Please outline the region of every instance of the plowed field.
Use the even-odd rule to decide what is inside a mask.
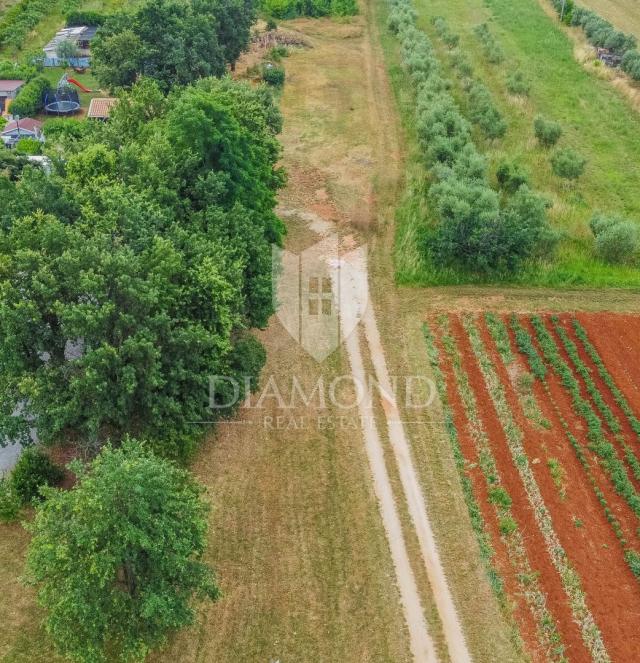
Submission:
[[[640,317],[608,314],[514,315],[457,314],[434,314],[425,323],[425,337],[463,483],[467,487],[469,512],[485,551],[486,569],[497,594],[518,625],[523,642],[533,660],[610,661],[634,661],[640,648],[640,407]]]

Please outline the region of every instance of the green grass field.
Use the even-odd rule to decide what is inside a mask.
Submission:
[[[447,73],[454,79],[446,49],[437,38],[430,22],[434,16],[444,16],[461,39],[460,47],[474,63],[475,75],[490,88],[496,104],[510,124],[505,138],[492,143],[477,135],[477,144],[489,160],[491,173],[502,159],[516,160],[529,172],[533,186],[553,203],[550,213],[551,221],[563,236],[555,258],[532,266],[514,278],[514,283],[556,286],[607,286],[640,287],[640,269],[606,265],[594,259],[588,221],[596,210],[624,213],[640,224],[640,198],[637,194],[640,171],[640,116],[611,84],[586,71],[574,57],[572,44],[557,23],[547,16],[537,0],[485,0],[416,0],[420,25],[432,39]],[[415,163],[409,166],[408,194],[400,208],[397,259],[398,280],[403,283],[426,284],[462,283],[470,280],[452,271],[435,273],[421,258],[415,240],[421,224],[430,222],[429,211],[420,208],[409,190],[423,186],[421,168]],[[574,185],[568,186],[552,174],[549,160],[551,153],[538,147],[533,134],[533,119],[538,113],[560,122],[565,130],[558,147],[572,147],[588,159],[586,174]],[[507,55],[505,61],[498,65],[489,64],[484,57],[482,46],[473,33],[473,27],[486,20]],[[518,67],[525,72],[531,83],[531,91],[528,99],[514,98],[508,94],[505,83],[507,74]],[[407,88],[401,81],[402,73],[397,71],[391,73],[406,102]],[[455,83],[453,90],[464,111],[467,96]],[[411,104],[404,103],[405,122],[409,128],[413,119]]]

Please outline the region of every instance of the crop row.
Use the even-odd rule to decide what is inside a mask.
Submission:
[[[635,576],[640,578],[638,553],[634,549],[630,548],[622,527],[608,503],[606,497],[595,478],[586,453],[580,443],[571,431],[570,427],[551,395],[547,379],[546,366],[537,351],[530,335],[514,315],[511,320],[511,325],[514,331],[517,345],[521,353],[527,358],[532,369],[536,366],[535,375],[542,383],[549,400],[552,404],[566,436],[584,471],[586,477],[603,509],[604,513],[624,551],[625,558]],[[570,369],[560,357],[558,353],[547,348],[549,353],[548,357],[553,356],[552,368],[555,364],[559,367],[564,364],[570,374]],[[564,375],[563,383],[565,388],[576,389],[572,379],[562,367]],[[550,336],[543,341],[547,347],[554,341]],[[632,486],[625,483],[626,489],[634,490]],[[613,482],[613,476],[609,470],[609,475]],[[620,470],[626,475],[623,466]],[[608,463],[603,463],[606,470]]]
[[[466,373],[463,368],[461,358],[454,339],[450,334],[447,316],[440,320],[442,343],[446,351],[453,369],[458,393],[464,406],[468,428],[478,454],[479,465],[487,487],[489,500],[494,507],[503,539],[521,591],[536,623],[540,643],[547,653],[549,660],[561,662],[565,661],[563,640],[556,623],[547,606],[546,596],[540,587],[537,575],[533,570],[525,549],[522,528],[512,513],[512,499],[503,484],[487,434],[482,425],[477,400]]]
[[[537,524],[544,538],[548,553],[561,578],[575,621],[579,625],[583,639],[594,661],[608,661],[609,659],[600,631],[586,603],[586,596],[579,576],[573,567],[554,529],[552,519],[546,506],[523,445],[524,435],[515,419],[499,377],[472,318],[467,316],[464,320],[464,326],[469,338],[474,353],[504,432],[512,458],[528,497]]]
[[[504,583],[493,562],[495,552],[491,543],[491,538],[484,520],[481,509],[475,497],[471,480],[467,474],[465,459],[461,449],[460,442],[446,388],[446,381],[442,371],[440,354],[431,331],[428,326],[424,324],[423,331],[427,348],[427,353],[434,378],[443,414],[444,425],[452,450],[471,524],[479,547],[481,559],[491,587],[503,607],[506,605]]]
[[[587,425],[587,437],[589,441],[589,448],[599,457],[613,484],[616,491],[627,503],[638,517],[640,517],[640,498],[629,477],[623,462],[618,458],[614,446],[606,439],[601,421],[587,400],[583,398],[579,383],[568,364],[561,357],[554,340],[539,316],[534,316],[531,321],[535,329],[538,342],[546,359],[560,379],[563,385],[570,395],[574,409],[578,415],[584,419]]]

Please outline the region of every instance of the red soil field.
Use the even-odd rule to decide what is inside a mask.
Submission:
[[[618,540],[591,483],[599,488],[619,522],[629,545],[640,553],[639,520],[627,503],[618,495],[595,454],[588,450],[587,423],[575,412],[570,395],[549,364],[546,385],[536,379],[531,390],[543,417],[551,423],[549,431],[526,418],[518,395],[516,377],[529,370],[526,358],[517,351],[513,330],[510,339],[515,362],[505,367],[482,315],[473,320],[503,388],[516,424],[523,433],[523,446],[557,536],[580,580],[586,599],[612,661],[628,662],[636,659],[640,646],[640,583],[625,560],[623,544]],[[567,593],[549,554],[510,451],[505,433],[461,318],[451,314],[449,326],[478,405],[480,423],[488,437],[502,482],[513,501],[511,509],[523,535],[530,566],[539,573],[539,585],[562,636],[567,658],[571,661],[589,661],[591,657],[572,614]],[[640,339],[640,317],[589,314],[576,316],[585,329],[620,390],[624,393],[635,415],[640,418],[640,349],[630,341],[630,335]],[[525,645],[535,660],[539,660],[540,650],[534,620],[523,599],[518,596],[519,587],[508,559],[508,549],[502,540],[493,506],[489,503],[486,482],[476,466],[468,473],[496,552],[494,562],[505,583],[506,592],[518,600],[514,616],[520,624]],[[447,354],[442,348],[438,325],[434,323],[430,327],[437,339],[441,366],[462,451],[468,464],[477,463],[477,453]],[[601,395],[622,426],[622,438],[640,457],[640,441],[573,330],[570,315],[562,315],[561,324],[575,344]],[[580,386],[583,398],[597,411],[548,317],[545,324],[563,358],[572,369]],[[584,450],[590,466],[591,478],[581,464],[562,425],[563,420]],[[565,473],[563,495],[555,483],[548,466],[549,459],[557,460]],[[524,315],[519,319],[542,356],[533,327]],[[606,435],[624,461],[621,441],[612,434]],[[635,487],[639,485],[628,467],[628,473]],[[508,326],[508,315],[502,319]]]

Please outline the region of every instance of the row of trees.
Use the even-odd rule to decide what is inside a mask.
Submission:
[[[458,74],[463,80],[463,89],[468,93],[469,107],[469,116],[472,122],[478,126],[487,138],[492,139],[503,137],[506,132],[507,125],[502,115],[496,107],[489,89],[481,82],[473,78],[473,69],[469,61],[458,48],[460,36],[452,32],[446,20],[442,17],[435,17],[432,22],[438,35],[450,49],[454,49],[451,54],[451,60]]]
[[[565,22],[571,25],[581,27],[590,43],[594,46],[608,49],[617,54],[622,56],[621,68],[634,80],[640,80],[640,52],[637,48],[637,39],[632,35],[618,30],[609,22],[592,10],[577,6],[573,0],[552,0],[556,10]]]
[[[194,451],[209,423],[230,412],[210,401],[209,376],[226,375],[248,390],[255,387],[266,353],[249,329],[265,326],[274,308],[272,289],[272,245],[281,243],[284,227],[275,214],[276,196],[286,177],[279,166],[281,118],[269,88],[203,76],[224,71],[246,43],[241,30],[252,21],[253,9],[229,1],[223,10],[204,3],[153,0],[130,15],[107,20],[97,49],[124,43],[133,35],[140,49],[130,53],[132,65],[108,124],[52,119],[45,126],[50,167],[46,171],[13,154],[0,155],[0,428],[2,442],[19,439],[28,444],[33,426],[44,446],[68,442],[83,449],[92,462],[71,467],[78,481],[70,492],[45,487],[61,478],[42,453],[27,451],[11,478],[0,484],[0,517],[14,517],[27,497],[38,501],[24,578],[38,587],[39,600],[47,610],[47,628],[60,652],[81,662],[142,660],[151,649],[163,643],[170,632],[194,621],[193,596],[216,599],[220,593],[212,570],[201,560],[207,541],[207,504],[196,481],[166,458],[184,461]],[[220,406],[230,401],[218,387]]]
[[[399,35],[403,61],[409,72],[416,92],[416,128],[422,152],[434,180],[428,194],[438,216],[438,226],[427,229],[424,241],[425,251],[433,263],[440,266],[450,266],[479,275],[513,274],[525,261],[551,249],[554,239],[546,218],[547,202],[524,185],[511,194],[507,193],[502,197],[489,186],[484,158],[479,154],[471,138],[470,126],[461,114],[440,72],[440,67],[428,38],[416,26],[416,16],[410,0],[394,0],[388,26]]]

